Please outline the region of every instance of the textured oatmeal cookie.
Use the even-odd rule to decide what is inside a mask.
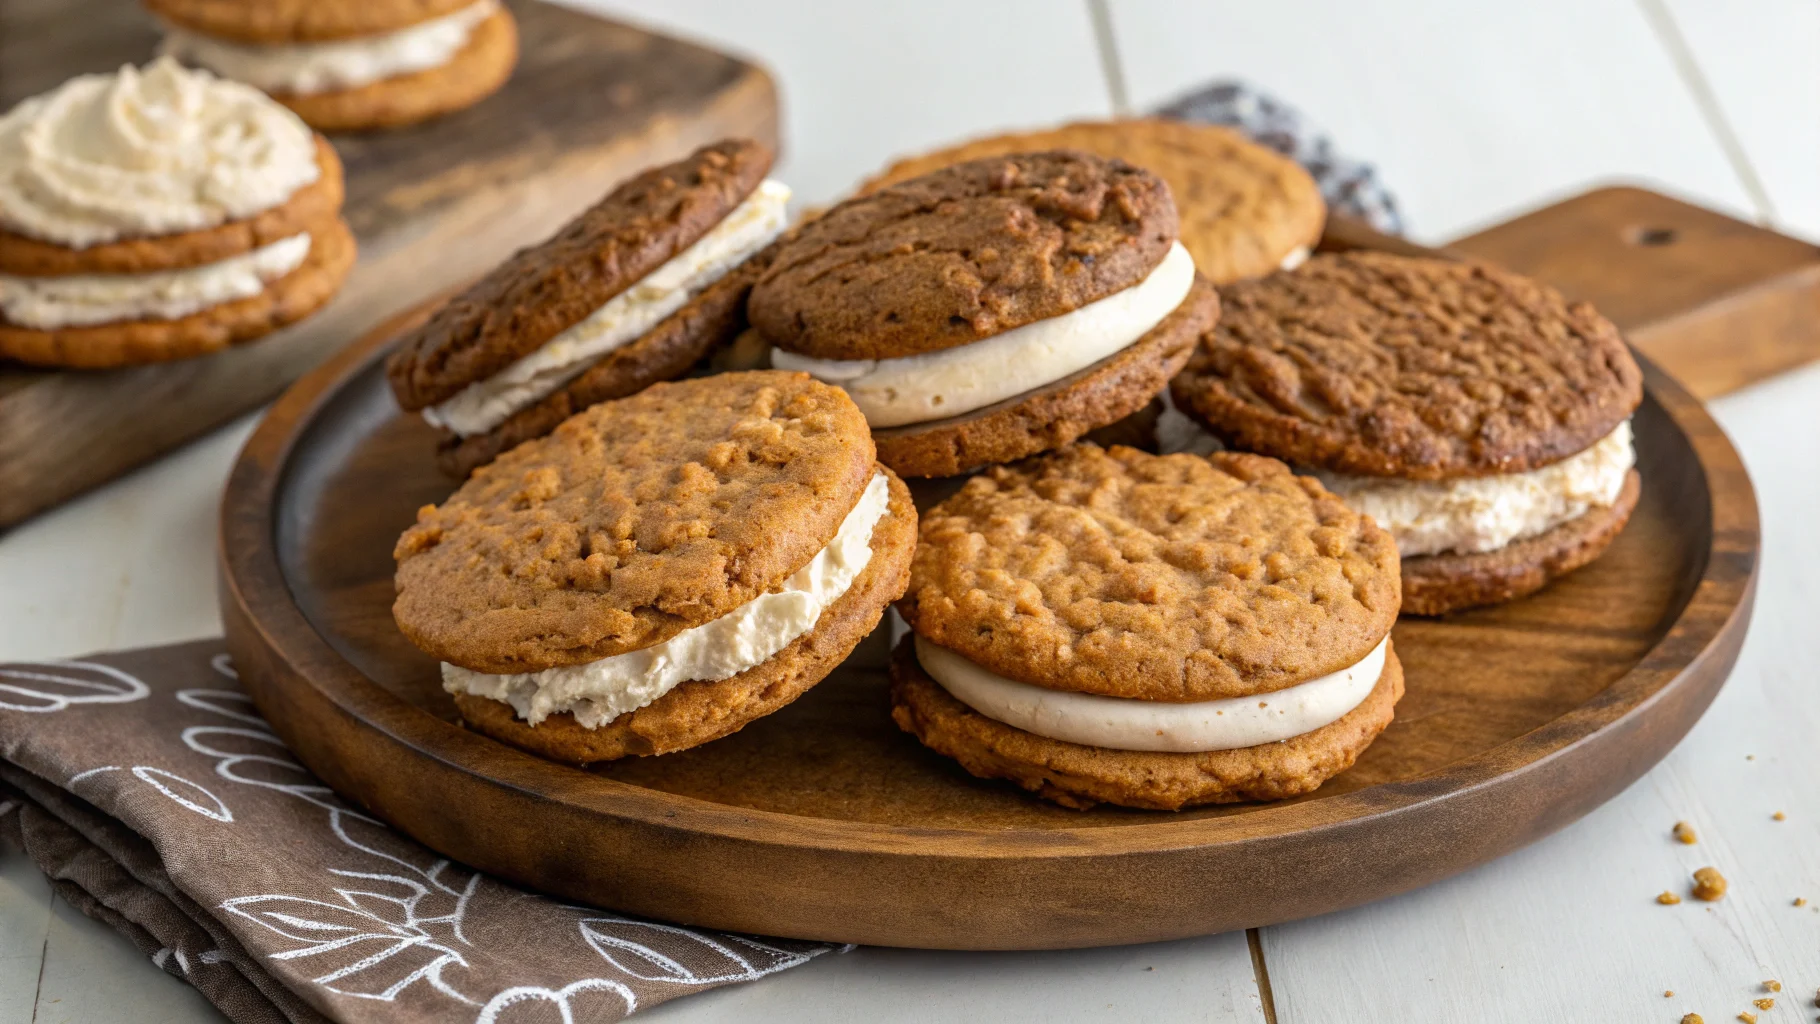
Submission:
[[[1171,386],[1175,404],[1233,446],[1336,472],[1424,480],[1518,473],[1541,467],[1585,450],[1630,416],[1642,400],[1641,372],[1616,328],[1585,302],[1572,303],[1540,283],[1486,265],[1361,252],[1314,257],[1300,269],[1222,288],[1222,316]]]
[[[961,164],[845,202],[803,226],[753,290],[749,311],[753,323],[774,346],[822,359],[894,358],[972,343],[1033,322],[1066,313],[1138,283],[1163,260],[1178,235],[1175,209],[1163,180],[1132,165],[1070,150],[995,157]]]
[[[405,636],[437,659],[486,673],[517,673],[587,662],[647,647],[729,612],[781,583],[826,546],[869,483],[876,457],[864,417],[843,392],[801,374],[759,371],[656,384],[636,396],[596,405],[478,471],[442,506],[426,506],[397,542],[394,617]]]
[[[646,171],[619,186],[549,240],[520,251],[442,307],[423,325],[406,335],[388,362],[388,379],[401,406],[411,412],[445,401],[473,383],[491,376],[581,320],[702,237],[759,186],[771,164],[771,153],[757,142],[734,139],[705,146],[681,161]]]
[[[1051,129],[981,138],[897,162],[861,187],[863,194],[963,161],[1011,153],[1066,148],[1119,158],[1158,174],[1170,187],[1180,219],[1180,240],[1193,256],[1200,272],[1218,285],[1270,273],[1294,250],[1315,245],[1325,223],[1325,206],[1315,181],[1295,162],[1224,127],[1161,119],[1074,123]]]
[[[1277,460],[1241,453],[1153,456],[1134,449],[1078,444],[1039,459],[986,471],[924,515],[910,589],[897,606],[914,632],[1004,677],[1052,689],[1173,702],[1203,701],[1275,691],[1343,668],[1364,658],[1391,629],[1399,607],[1399,563],[1392,537],[1308,478],[1295,476]]]
[[[264,44],[322,42],[391,32],[454,12],[470,5],[475,0],[145,0],[147,8],[163,19],[204,34],[247,43]]]
[[[407,126],[472,106],[504,86],[516,66],[519,52],[516,20],[503,6],[474,27],[465,45],[446,63],[411,73],[393,76],[353,88],[306,94],[274,92],[272,98],[292,110],[309,125],[323,131],[348,132]]]

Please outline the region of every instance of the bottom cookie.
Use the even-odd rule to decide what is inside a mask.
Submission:
[[[722,738],[790,703],[828,675],[876,627],[889,603],[905,591],[916,540],[917,521],[908,490],[900,479],[888,474],[890,493],[888,512],[875,526],[871,540],[873,555],[846,593],[827,607],[814,627],[765,662],[725,680],[684,682],[645,707],[626,713],[595,729],[585,728],[568,712],[553,714],[534,727],[519,719],[511,704],[468,694],[453,695],[464,722],[476,731],[550,759],[576,764],[675,752]]]
[[[1288,798],[1307,793],[1350,766],[1390,722],[1404,690],[1402,670],[1393,648],[1387,650],[1384,672],[1365,700],[1341,718],[1312,732],[1283,741],[1238,749],[1192,753],[1128,751],[1082,745],[1038,736],[984,716],[957,699],[926,674],[917,661],[911,636],[897,646],[891,667],[892,720],[932,749],[956,760],[974,776],[1008,780],[1041,797],[1067,807],[1085,809],[1102,802],[1153,810],[1175,810],[1202,805]]]
[[[1610,508],[1595,509],[1546,532],[1490,552],[1418,556],[1402,559],[1402,613],[1429,616],[1505,602],[1533,593],[1551,581],[1594,561],[1609,545],[1630,519],[1640,496],[1640,475],[1633,468],[1627,475],[1616,502]]]
[[[504,86],[518,60],[517,25],[510,12],[502,8],[475,27],[466,45],[444,65],[376,81],[360,87],[312,94],[274,94],[273,98],[296,112],[305,122],[322,131],[337,132],[402,127],[471,106]]]

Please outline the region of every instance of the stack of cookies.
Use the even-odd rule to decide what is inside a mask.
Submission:
[[[744,330],[747,294],[771,255],[767,249],[784,229],[789,188],[765,178],[773,157],[764,146],[748,140],[725,140],[628,180],[546,242],[521,251],[434,313],[425,324],[407,335],[388,363],[389,382],[400,405],[442,430],[440,465],[458,479],[521,442],[547,434],[568,417],[598,402],[633,394],[655,382],[679,377]]]
[[[1169,187],[1157,175],[1123,162],[1071,150],[986,158],[957,164],[845,201],[799,230],[780,250],[750,295],[750,321],[772,347],[772,364],[843,386],[867,416],[883,462],[906,477],[946,477],[1053,449],[1144,408],[1184,364],[1196,338],[1218,319],[1218,299],[1178,239],[1178,220]]]
[[[337,291],[355,260],[355,243],[339,212],[343,195],[341,167],[332,148],[290,112],[254,89],[160,59],[142,70],[127,65],[114,74],[81,76],[23,102],[0,118],[0,356],[38,365],[99,368],[191,357],[261,336],[318,310]]]
[[[518,55],[515,21],[498,0],[260,0],[246,3],[217,0],[144,0],[165,25],[161,52],[263,90],[323,131],[347,131],[407,125],[473,105],[500,88],[510,76]]]

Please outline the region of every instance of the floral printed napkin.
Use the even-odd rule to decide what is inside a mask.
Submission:
[[[452,863],[342,801],[295,761],[240,688],[219,640],[51,663],[0,665],[0,837],[23,847],[71,904],[123,933],[164,970],[186,979],[236,1022],[609,1022],[677,996],[774,973],[843,947],[687,929],[562,903],[515,888]]]

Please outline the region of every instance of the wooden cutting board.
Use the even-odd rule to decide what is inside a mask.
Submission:
[[[108,372],[43,372],[0,363],[0,529],[113,478],[271,400],[292,381],[396,311],[479,275],[515,248],[544,237],[626,175],[727,135],[746,135],[776,145],[777,95],[770,77],[757,67],[701,47],[534,0],[507,0],[520,24],[522,55],[518,71],[504,89],[475,108],[408,130],[333,137],[347,170],[346,216],[360,242],[360,260],[342,293],[317,316],[264,339],[207,358]],[[126,0],[0,0],[0,110],[76,75],[149,60],[158,36],[151,19]]]

